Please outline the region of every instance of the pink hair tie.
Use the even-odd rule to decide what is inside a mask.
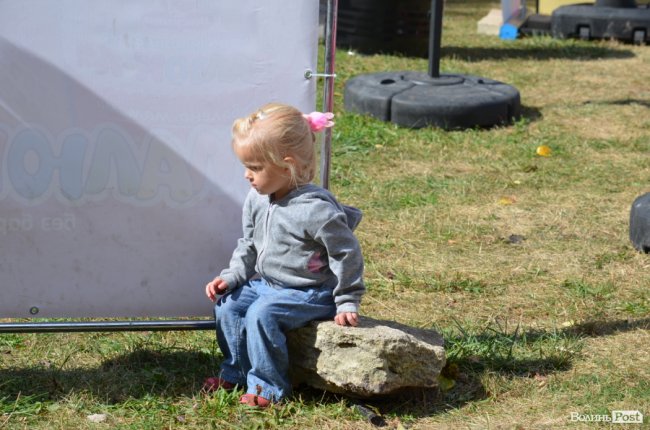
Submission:
[[[313,112],[309,114],[302,114],[309,124],[310,128],[313,132],[319,132],[326,128],[331,128],[334,124],[334,122],[330,120],[334,117],[334,113],[328,112],[323,113],[321,112]]]

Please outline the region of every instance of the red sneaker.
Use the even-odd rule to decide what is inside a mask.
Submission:
[[[263,397],[253,394],[244,394],[240,399],[240,403],[249,406],[261,408],[265,408],[271,405],[271,401]]]
[[[237,385],[223,379],[219,377],[209,377],[204,380],[203,389],[207,392],[211,392],[215,391],[219,389],[223,389],[227,391],[233,390]]]

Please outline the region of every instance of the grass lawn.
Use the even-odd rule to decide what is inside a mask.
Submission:
[[[390,429],[473,429],[610,428],[610,423],[572,422],[571,413],[587,416],[609,415],[612,410],[640,410],[650,423],[650,256],[636,252],[628,239],[629,211],[633,200],[650,189],[650,48],[611,41],[588,42],[537,37],[505,42],[494,36],[476,35],[476,22],[499,2],[476,0],[447,0],[443,25],[441,72],[478,75],[506,82],[520,90],[524,114],[514,125],[483,130],[406,129],[343,111],[343,89],[346,79],[361,73],[404,70],[427,71],[427,60],[397,56],[350,54],[342,49],[337,53],[336,126],[333,130],[332,188],[342,201],[363,209],[365,217],[357,232],[364,251],[368,291],[361,310],[366,315],[439,331],[445,336],[449,364],[440,390],[424,391],[368,402],[383,415]],[[200,384],[222,359],[211,332],[153,332],[147,333],[0,335],[0,429],[132,428],[137,429],[272,428],[373,429],[347,399],[307,389],[299,390],[289,402],[261,412],[239,407],[236,394],[202,394]],[[536,151],[542,144],[551,148],[550,156],[539,156]],[[88,417],[96,414],[105,421],[94,423]]]

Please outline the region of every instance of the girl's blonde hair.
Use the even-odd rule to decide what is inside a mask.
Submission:
[[[276,103],[272,103],[262,106],[259,110],[246,117],[235,120],[232,129],[232,147],[244,149],[255,161],[269,163],[290,170],[291,182],[293,186],[303,185],[313,180],[316,170],[316,160],[315,137],[302,113],[297,109],[288,105]],[[290,157],[295,160],[295,164],[284,161],[285,157]]]

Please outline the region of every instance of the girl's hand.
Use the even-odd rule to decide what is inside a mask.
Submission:
[[[334,319],[335,319],[336,324],[343,326],[348,326],[346,325],[354,326],[358,326],[358,313],[354,312],[343,312],[336,315]]]
[[[212,302],[216,302],[216,296],[224,294],[227,291],[228,287],[227,283],[220,277],[216,277],[215,279],[210,282],[206,285],[205,290],[207,296]]]

